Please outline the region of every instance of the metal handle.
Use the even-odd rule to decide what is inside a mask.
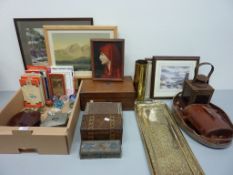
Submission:
[[[194,79],[192,80],[196,81],[200,81],[206,83],[210,82],[209,81],[209,79],[212,74],[214,70],[214,67],[211,63],[205,62],[198,64],[195,69],[195,72]],[[203,75],[198,75],[199,69],[202,65],[203,67],[203,65],[207,65],[211,66],[211,67],[210,71],[207,76]]]

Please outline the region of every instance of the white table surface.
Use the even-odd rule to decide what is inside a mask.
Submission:
[[[123,114],[124,120],[122,154],[122,158],[108,159],[89,159],[79,160],[80,135],[79,131],[80,127],[81,117],[79,119],[76,128],[70,154],[68,155],[40,155],[36,153],[8,154],[0,154],[0,175],[20,175],[18,174],[27,175],[49,175],[53,174],[58,175],[109,175],[107,174],[116,175],[149,175],[150,173],[139,131],[136,121],[135,115],[133,111],[125,111]],[[194,154],[207,175],[229,175],[233,174],[233,144],[225,149],[214,149],[208,148],[196,142],[184,133],[184,135],[188,142]],[[233,90],[221,90],[215,91],[212,102],[222,108],[229,116],[232,122],[233,120]],[[0,110],[8,100],[13,96],[14,92],[1,91],[0,94]],[[170,105],[172,101],[165,101]]]

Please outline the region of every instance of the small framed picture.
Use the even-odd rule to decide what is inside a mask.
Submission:
[[[60,74],[50,73],[49,76],[50,85],[52,94],[52,96],[57,96],[59,97],[63,95],[66,95],[66,91],[65,78],[64,74]]]
[[[123,81],[124,71],[124,39],[92,39],[91,42],[91,48],[92,68],[92,78],[95,80],[100,80],[119,81]]]
[[[195,68],[199,63],[200,57],[192,56],[154,56],[152,61],[152,65],[151,94],[151,98],[173,98],[178,92],[182,91],[184,79],[193,79],[194,75]]]
[[[64,76],[65,83],[66,95],[69,96],[73,94],[74,94],[73,76],[73,72],[74,72],[73,66],[50,66],[51,73],[54,74],[63,74]]]
[[[47,66],[48,64],[48,60],[45,45],[43,29],[43,25],[93,25],[93,18],[15,18],[14,21],[16,31],[19,44],[25,69],[27,65],[32,65],[41,66],[39,65]]]

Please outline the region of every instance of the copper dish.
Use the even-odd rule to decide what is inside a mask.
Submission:
[[[227,115],[222,109],[215,105],[211,103],[207,104],[195,104],[187,105],[182,98],[181,93],[179,93],[174,97],[172,106],[175,119],[176,121],[181,128],[195,140],[204,145],[211,148],[217,148],[215,149],[225,148],[231,144],[233,136],[233,126],[230,120]],[[189,107],[194,107],[191,113],[196,117],[192,117],[186,112],[190,112]],[[199,111],[194,108],[199,107],[203,109]]]

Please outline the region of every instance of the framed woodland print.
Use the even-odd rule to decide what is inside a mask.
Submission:
[[[184,79],[193,79],[194,75],[195,68],[199,63],[200,57],[193,56],[154,56],[152,61],[152,65],[151,94],[151,98],[173,98],[178,92],[182,91]]]
[[[91,48],[92,68],[92,78],[95,80],[104,80],[117,81],[121,81],[123,80],[124,72],[124,39],[92,39],[91,42]]]
[[[46,43],[46,48],[48,56],[48,61],[49,65],[74,65],[75,77],[82,78],[92,78],[91,56],[90,41],[93,38],[101,38],[110,39],[117,38],[117,26],[44,26],[45,37]]]
[[[45,46],[43,29],[43,25],[93,25],[93,18],[15,18],[14,21],[16,31],[19,44],[25,69],[27,65],[48,65],[48,61]]]

